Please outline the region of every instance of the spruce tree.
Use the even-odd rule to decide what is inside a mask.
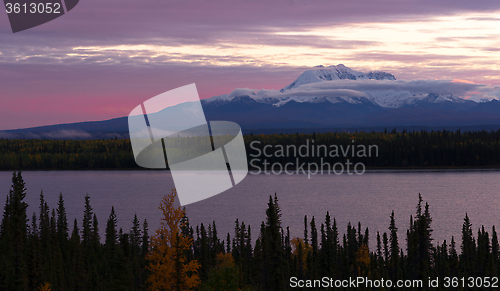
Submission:
[[[74,222],[73,229],[70,240],[74,245],[80,244],[80,235],[77,223],[77,219],[75,218]]]
[[[473,262],[475,259],[476,248],[472,230],[472,225],[469,218],[467,212],[466,214],[462,228],[462,239],[460,261],[461,269],[465,274],[469,274],[473,269]]]
[[[59,242],[61,249],[65,249],[66,243],[68,240],[68,224],[66,215],[66,211],[64,205],[64,200],[62,194],[63,193],[60,193],[59,198],[57,212],[57,234]]]
[[[268,290],[284,290],[285,286],[284,275],[285,266],[284,265],[284,252],[281,237],[281,214],[276,195],[274,201],[271,195],[268,204],[268,208],[266,211],[266,220],[264,232],[263,248],[264,256],[264,268],[262,269],[264,281],[264,285],[268,287]]]
[[[117,233],[116,226],[117,228],[117,220],[116,215],[114,209],[112,205],[111,212],[108,219],[107,224],[105,235],[105,245],[108,253],[109,252],[113,252],[116,245],[118,236]]]
[[[497,233],[495,229],[495,226],[493,226],[492,229],[491,252],[491,254],[493,262],[494,268],[494,272],[496,272],[498,271],[499,263],[499,250],[500,246],[499,245]]]
[[[130,233],[130,242],[133,256],[134,255],[140,254],[141,236],[140,223],[137,217],[137,214],[134,215],[134,219],[132,222],[132,227]]]
[[[84,216],[82,226],[82,243],[84,248],[86,249],[90,248],[92,240],[92,218],[93,214],[91,205],[90,204],[90,198],[87,193],[85,197],[85,201]]]
[[[149,241],[148,226],[147,219],[145,219],[143,223],[142,236],[142,256],[145,257],[149,250]]]
[[[98,227],[98,221],[96,215],[96,214],[93,215],[92,224],[92,246],[96,252],[99,249],[100,245],[100,237]]]
[[[29,282],[28,276],[27,253],[28,242],[27,238],[28,232],[28,221],[26,211],[28,204],[23,201],[26,195],[25,183],[20,172],[14,172],[11,180],[12,184],[4,210],[4,215],[2,221],[0,237],[0,246],[5,255],[3,268],[0,269],[1,273],[0,277],[1,281],[6,282],[1,287],[7,290],[27,290]]]
[[[396,227],[395,220],[395,215],[393,210],[392,213],[390,217],[390,224],[389,228],[390,234],[390,264],[391,272],[390,272],[392,280],[396,279],[399,273],[399,248],[397,232],[398,228]]]

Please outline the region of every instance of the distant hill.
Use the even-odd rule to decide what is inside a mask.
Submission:
[[[389,73],[378,71],[364,73],[353,70],[343,65],[325,67],[321,66],[306,71],[290,84],[279,90],[265,90],[235,89],[232,93],[201,100],[207,120],[224,120],[237,122],[246,133],[349,131],[359,130],[372,131],[381,131],[386,128],[439,130],[443,129],[482,130],[493,130],[500,129],[500,102],[495,99],[468,100],[467,92],[473,90],[480,85],[443,80],[396,80],[395,76]],[[114,138],[128,138],[127,116],[103,121],[63,124],[24,129],[1,131],[0,137],[13,138],[42,138],[65,139]],[[183,104],[163,109],[176,114]]]

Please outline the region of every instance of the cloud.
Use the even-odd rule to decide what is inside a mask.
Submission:
[[[485,86],[474,92],[470,92],[470,97],[468,98],[469,100],[480,101],[488,101],[493,99],[500,100],[500,86]]]
[[[476,90],[484,85],[480,85],[471,83],[454,82],[451,80],[412,80],[408,81],[404,80],[336,80],[338,81],[322,82],[303,85],[297,88],[299,90],[308,90],[309,88],[313,88],[325,90],[330,89],[346,89],[364,92],[371,91],[393,90],[398,91],[407,91],[411,93],[420,93],[424,92],[431,93],[448,93],[456,95],[462,95],[466,92]]]
[[[500,82],[495,65],[498,58],[494,53],[496,43],[489,40],[497,36],[495,12],[500,8],[500,2],[495,0],[478,3],[469,0],[443,1],[417,0],[358,1],[304,0],[249,1],[239,0],[146,1],[126,0],[85,0],[64,17],[24,32],[12,34],[6,17],[0,18],[0,103],[0,129],[27,127],[90,120],[99,120],[127,115],[131,108],[143,101],[164,91],[195,82],[202,98],[223,94],[239,87],[262,88],[282,88],[303,71],[315,65],[344,63],[357,69],[382,70],[395,74],[398,79],[432,78],[465,79],[477,82]],[[451,30],[456,25],[469,25],[468,20],[480,27],[494,25],[490,30],[495,32]],[[320,94],[358,94],[355,89],[340,88],[327,91]],[[459,39],[456,51],[446,46],[456,42],[438,44],[432,40],[440,37],[444,40]],[[448,22],[439,18],[447,15],[465,19]],[[466,38],[479,37],[485,40],[471,41],[468,50]],[[434,50],[427,50],[427,43],[441,46]],[[413,38],[412,32],[429,30]],[[483,16],[474,12],[489,12]],[[306,91],[295,94],[315,94]],[[138,49],[142,45],[149,49]]]
[[[248,88],[236,88],[238,89],[234,89],[229,95],[230,99],[231,98],[239,96],[250,95],[254,95],[256,91]]]
[[[69,17],[59,19],[30,32],[32,34],[43,32],[49,33],[59,26],[66,36],[74,38],[81,37],[86,38],[94,34],[94,39],[107,38],[111,41],[125,37],[131,39],[135,37],[159,35],[190,39],[203,40],[221,32],[263,29],[263,27],[295,27],[302,28],[329,23],[343,23],[361,20],[366,21],[393,20],[397,18],[420,18],[432,15],[451,15],[466,11],[492,11],[500,8],[500,3],[495,0],[486,0],[479,3],[463,0],[456,0],[450,5],[450,1],[412,0],[402,1],[398,0],[380,1],[365,0],[353,1],[344,1],[318,0],[314,1],[296,0],[257,1],[231,0],[213,0],[171,1],[153,0],[145,2],[133,0],[88,0],[79,4]],[[10,31],[5,17],[0,23],[0,30]]]
[[[500,48],[498,47],[485,47],[487,48],[483,48],[481,49],[489,52],[496,52],[500,51]]]
[[[342,88],[341,86],[336,88],[328,88],[328,86],[313,86],[320,83],[314,83],[316,84],[311,84],[303,85],[295,89],[286,92],[280,93],[276,92],[275,96],[278,97],[285,96],[308,97],[367,97],[366,93],[356,89],[350,88]],[[306,86],[308,85],[313,85],[311,86]]]
[[[289,35],[275,34],[268,32],[264,32],[260,33],[252,33],[248,35],[240,36],[241,37],[236,36],[231,39],[231,43],[236,44],[247,44],[250,37],[253,45],[280,46],[300,46],[316,48],[336,49],[346,50],[373,47],[380,45],[382,43],[375,41],[346,39],[338,38],[328,38],[316,35]]]
[[[301,97],[305,98],[312,97],[367,97],[374,96],[380,93],[389,92],[399,92],[403,93],[407,96],[425,96],[431,93],[449,95],[469,100],[480,101],[495,99],[500,99],[500,86],[490,86],[455,80],[349,80],[334,80],[305,84],[284,92],[277,90],[267,90],[263,89],[258,91],[246,88],[235,89],[229,94],[229,98],[246,95],[258,98],[278,98],[282,99],[288,97]]]

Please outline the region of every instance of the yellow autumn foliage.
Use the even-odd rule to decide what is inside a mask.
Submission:
[[[222,254],[224,253],[218,253],[216,256],[216,264],[217,268],[223,268],[234,267],[234,260],[232,254],[230,253]]]
[[[358,273],[363,276],[364,276],[368,275],[369,271],[368,272],[371,259],[370,258],[369,249],[367,245],[366,244],[362,244],[359,248],[356,254],[356,262],[358,266]]]
[[[40,291],[51,291],[52,289],[51,284],[46,282],[37,289]]]
[[[303,238],[300,238],[296,237],[291,240],[292,250],[292,255],[296,257],[298,257],[299,253],[299,246],[301,250],[301,258],[297,258],[302,261],[302,265],[305,271],[307,266],[306,262],[308,253],[312,250],[312,246],[307,243],[305,243]]]
[[[183,224],[181,220],[185,213],[183,209],[173,206],[175,198],[177,194],[174,188],[171,194],[164,196],[159,208],[163,214],[160,227],[151,239],[150,250],[146,258],[149,262],[148,268],[151,272],[148,282],[150,285],[150,290],[192,290],[198,286],[200,282],[198,274],[199,264],[196,260],[188,262],[185,256],[185,252],[190,249],[193,243],[192,239],[183,235],[181,231]]]
[[[366,244],[362,244],[359,248],[357,252],[356,261],[360,264],[367,266],[369,266],[370,262],[369,249],[367,245]]]

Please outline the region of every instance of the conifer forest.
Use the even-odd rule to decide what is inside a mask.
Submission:
[[[354,163],[362,162],[369,168],[398,168],[402,169],[413,168],[475,168],[496,167],[500,166],[500,131],[405,131],[397,132],[396,129],[382,132],[355,132],[277,134],[258,135],[251,134],[243,135],[250,169],[255,171],[255,166],[262,166],[259,162],[251,164],[252,157],[258,154],[262,155],[265,147],[270,146],[274,149],[280,146],[286,148],[290,146],[297,148],[309,144],[309,155],[305,158],[296,153],[280,156],[274,155],[265,159],[272,164],[278,162],[284,164],[295,161],[298,156],[302,162],[312,162],[319,163],[321,158],[328,163],[343,162],[347,159]],[[129,139],[71,140],[8,139],[0,139],[0,170],[86,170],[109,169],[141,169],[135,162]],[[347,148],[349,146],[361,147],[377,146],[377,154],[372,150],[373,155],[364,157],[357,154],[351,156],[350,149],[347,156],[342,154],[341,147]],[[337,149],[336,154],[331,154],[332,146]],[[314,156],[312,144],[315,144]]]

